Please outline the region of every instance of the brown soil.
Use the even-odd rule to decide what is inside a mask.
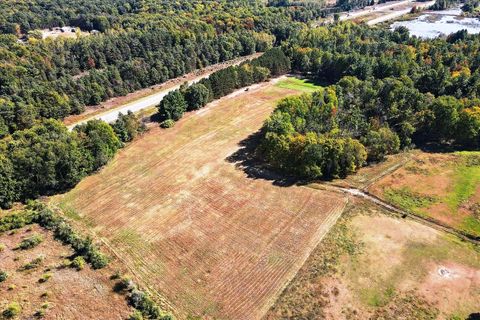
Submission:
[[[4,310],[9,303],[18,302],[22,309],[19,319],[33,319],[33,315],[37,310],[41,310],[43,304],[48,303],[45,313],[45,319],[125,319],[132,312],[124,297],[113,292],[114,282],[108,278],[113,273],[111,269],[93,270],[87,265],[80,271],[70,268],[61,268],[62,262],[73,254],[71,249],[54,240],[50,233],[35,225],[17,230],[13,233],[0,235],[0,241],[6,248],[0,252],[0,270],[6,271],[9,275],[6,281],[0,283],[0,311]],[[28,250],[14,250],[24,237],[31,235],[34,233],[41,234],[45,240],[36,247]],[[21,266],[40,256],[44,257],[43,263],[37,268],[33,270],[20,271]],[[40,284],[39,279],[46,273],[51,274],[51,278]]]
[[[258,319],[264,314],[343,210],[346,200],[342,195],[296,186],[280,186],[268,177],[246,164],[242,168],[242,151],[239,143],[258,130],[271,112],[278,99],[297,92],[276,87],[270,82],[221,99],[194,113],[188,114],[171,129],[154,128],[120,152],[116,158],[98,174],[85,179],[71,192],[53,201],[68,212],[81,216],[86,223],[115,250],[123,261],[142,282],[165,297],[173,306],[175,312],[181,319],[189,314],[218,319]]]

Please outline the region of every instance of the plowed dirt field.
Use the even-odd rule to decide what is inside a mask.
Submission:
[[[143,283],[158,292],[172,305],[175,315],[181,319],[189,315],[220,319],[257,319],[262,317],[342,212],[348,200],[339,194],[297,186],[282,187],[266,179],[252,178],[230,158],[241,148],[240,143],[257,131],[273,109],[278,99],[301,91],[281,87],[272,81],[230,95],[210,104],[202,110],[187,115],[171,129],[154,128],[121,151],[115,159],[99,173],[85,179],[71,192],[53,199],[52,203],[59,206],[72,217],[76,217],[110,245]]]

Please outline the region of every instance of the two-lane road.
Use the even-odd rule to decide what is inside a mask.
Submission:
[[[123,104],[107,110],[101,113],[95,114],[77,121],[75,121],[67,126],[70,131],[76,126],[87,122],[90,120],[98,119],[110,123],[115,121],[118,117],[120,113],[125,114],[129,112],[135,113],[145,109],[150,108],[159,104],[167,94],[175,90],[179,89],[182,84],[186,82],[189,84],[197,83],[203,79],[208,78],[213,72],[235,65],[239,65],[245,61],[253,59],[260,56],[262,53],[258,53],[247,56],[218,64],[218,65],[209,67],[208,71],[200,72],[196,77],[191,78],[187,81],[183,81],[185,77],[179,77],[177,80],[178,84],[161,90],[134,101]]]

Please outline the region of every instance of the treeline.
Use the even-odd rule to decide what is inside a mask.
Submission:
[[[338,5],[334,6],[327,6],[326,1],[298,0],[290,1],[292,0],[268,0],[268,6],[285,8],[292,19],[296,21],[300,21],[306,23],[313,21],[319,18],[325,18],[327,15],[342,11],[342,6]]]
[[[18,131],[0,141],[0,207],[8,208],[16,201],[23,201],[68,190],[77,184],[83,177],[94,172],[107,163],[124,143],[132,140],[143,128],[134,114],[129,114],[121,116],[112,126],[100,120],[93,120],[78,126],[71,132],[59,121],[50,119],[37,124],[29,129]]]
[[[477,35],[469,35],[464,31],[457,32],[444,39],[423,40],[409,35],[408,29],[401,27],[393,31],[368,27],[347,22],[334,25],[307,30],[291,38],[289,45],[284,47],[286,51],[292,60],[292,66],[295,71],[307,73],[316,79],[330,83],[335,83],[345,76],[354,76],[362,80],[371,78],[380,79],[391,77],[413,82],[413,86],[423,93],[430,93],[436,96],[443,95],[449,95],[459,98],[480,98],[480,57],[479,53],[480,39]]]
[[[268,49],[272,46],[273,37],[267,34],[241,32],[237,34],[213,36],[175,34],[162,30],[150,30],[89,37],[74,41],[39,42],[26,47],[17,42],[14,36],[0,36],[0,47],[6,49],[8,54],[0,56],[0,138],[15,131],[31,127],[37,119],[55,118],[61,119],[71,114],[81,113],[86,105],[95,105],[111,97],[121,95],[165,81],[206,66]]]
[[[31,30],[56,27],[69,26],[79,27],[83,30],[97,30],[101,31],[127,29],[141,29],[147,27],[158,26],[171,27],[176,24],[186,28],[199,25],[197,23],[201,21],[211,24],[220,32],[239,31],[243,29],[251,29],[256,21],[262,19],[266,22],[281,18],[265,8],[261,3],[256,1],[228,0],[211,1],[207,0],[196,0],[175,2],[168,0],[146,0],[142,1],[128,0],[35,0],[27,1],[5,0],[0,3],[0,33],[26,33]]]
[[[266,161],[276,168],[308,178],[322,178],[343,177],[353,172],[366,161],[381,161],[387,155],[415,145],[438,144],[453,146],[460,149],[476,149],[480,147],[480,90],[479,57],[480,39],[463,31],[453,34],[446,39],[424,40],[410,37],[404,28],[391,31],[371,28],[346,22],[330,26],[307,30],[290,39],[282,48],[291,56],[293,69],[332,85],[311,96],[288,98],[282,102],[264,126],[263,139],[258,151]]]
[[[286,73],[290,70],[290,61],[280,48],[272,48],[260,57],[248,62],[243,63],[238,66],[231,66],[213,73],[209,77],[189,86],[183,86],[178,90],[170,92],[161,102],[158,107],[162,127],[167,128],[173,126],[175,121],[178,121],[186,111],[196,110],[203,107],[209,102],[232,93],[234,90],[267,80],[271,76],[277,76]]]

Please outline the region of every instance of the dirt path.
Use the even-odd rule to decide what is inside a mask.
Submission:
[[[479,245],[480,241],[474,237],[464,234],[449,226],[442,224],[435,220],[421,217],[405,210],[399,208],[383,200],[367,191],[351,187],[345,187],[328,184],[318,183],[306,186],[316,189],[322,189],[330,191],[334,191],[364,199],[393,213],[401,216],[408,217],[435,229],[452,234],[466,241]]]
[[[188,74],[168,81],[164,83],[136,91],[125,96],[113,98],[97,106],[88,107],[86,111],[80,115],[75,115],[65,118],[64,122],[71,131],[75,126],[86,122],[93,119],[99,119],[108,122],[114,122],[118,117],[119,113],[138,112],[144,109],[155,106],[170,92],[178,89],[182,84],[186,83],[193,84],[207,77],[214,72],[234,65],[238,65],[245,61],[260,57],[262,52],[251,55],[235,59],[207,67],[201,70],[197,70]]]

